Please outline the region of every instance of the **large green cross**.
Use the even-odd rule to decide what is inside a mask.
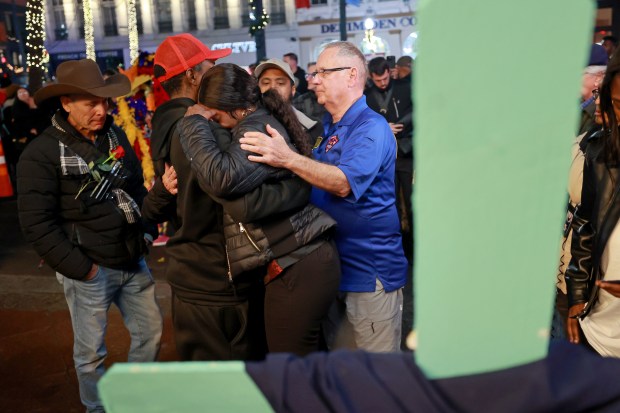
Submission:
[[[430,378],[447,377],[497,370],[541,359],[546,353],[551,316],[558,247],[564,211],[565,188],[571,145],[577,123],[580,77],[589,47],[593,17],[593,3],[582,0],[419,0],[417,16],[420,36],[419,52],[415,67],[416,179],[414,205],[416,217],[415,310],[418,341],[416,360]],[[159,411],[189,412],[200,411],[254,412],[271,410],[240,363],[218,363],[118,364],[112,368],[99,385],[108,412],[126,412]]]

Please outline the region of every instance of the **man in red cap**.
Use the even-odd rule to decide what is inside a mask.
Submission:
[[[166,245],[168,257],[167,277],[172,289],[172,308],[174,331],[177,350],[182,360],[245,360],[262,358],[266,350],[263,321],[263,295],[262,274],[259,270],[247,272],[233,278],[229,275],[223,232],[221,199],[215,200],[202,190],[181,147],[176,122],[184,116],[187,108],[194,105],[202,74],[215,64],[215,60],[231,53],[230,49],[211,51],[191,35],[183,34],[167,38],[156,51],[154,73],[172,99],[159,107],[154,115],[152,141],[154,159],[173,165],[160,168],[160,174],[144,203],[142,211],[145,217],[160,222],[170,220],[175,223],[176,231]],[[267,211],[274,214],[273,206],[281,204],[272,200],[298,190],[274,184],[272,188],[265,186],[236,200],[236,204],[251,211]],[[219,142],[230,142],[230,135],[214,122],[211,127]],[[236,211],[235,206],[227,203],[227,211]],[[178,186],[170,185],[176,179]]]
[[[210,68],[214,66],[216,60],[230,55],[232,51],[230,48],[215,50],[211,50],[199,40],[190,34],[181,34],[168,37],[162,42],[156,51],[154,61],[154,75],[168,94],[171,100],[158,107],[152,120],[153,130],[151,138],[151,145],[156,174],[161,177],[164,172],[164,163],[170,162],[170,141],[177,121],[184,115],[187,108],[195,104],[195,99],[202,75]]]

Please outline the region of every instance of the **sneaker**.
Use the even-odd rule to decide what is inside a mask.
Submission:
[[[165,246],[166,245],[169,238],[168,236],[162,234],[156,239],[154,241],[152,245],[155,247],[161,246]]]

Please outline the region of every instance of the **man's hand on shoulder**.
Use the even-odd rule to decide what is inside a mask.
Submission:
[[[260,132],[253,131],[245,133],[243,138],[240,139],[241,149],[254,153],[259,155],[249,155],[248,159],[255,162],[264,163],[276,167],[290,169],[290,165],[294,160],[299,155],[292,150],[290,148],[284,139],[277,130],[267,124],[266,129],[270,136]]]

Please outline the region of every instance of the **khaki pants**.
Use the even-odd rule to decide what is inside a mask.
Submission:
[[[332,350],[341,348],[358,349],[374,352],[400,352],[401,344],[402,316],[403,297],[402,288],[388,293],[384,289],[382,284],[377,278],[375,291],[360,293],[351,292],[345,293],[341,291],[332,306],[328,315],[328,319],[324,324],[324,331],[328,347]]]

